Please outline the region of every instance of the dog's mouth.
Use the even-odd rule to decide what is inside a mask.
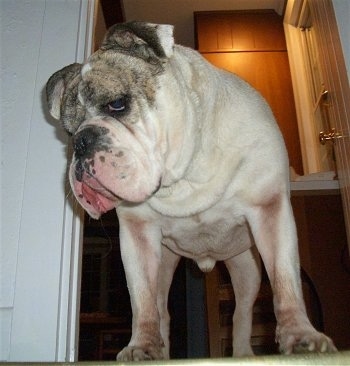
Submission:
[[[90,203],[96,209],[104,213],[113,208],[114,208],[116,203],[121,200],[121,199],[108,190],[94,178],[94,187],[92,187],[88,184],[83,182],[82,185],[82,193],[88,203]]]
[[[91,147],[85,155],[75,153],[70,168],[69,174],[71,186],[78,201],[83,208],[88,212],[90,216],[96,219],[108,211],[115,208],[123,201],[137,204],[145,201],[159,189],[161,180],[161,165],[157,163],[153,155],[151,157],[145,156],[143,149],[137,144],[131,142],[131,147],[114,146],[110,143],[107,147],[101,143]]]
[[[83,207],[92,217],[97,219],[103,214],[117,207],[122,200],[121,198],[116,195],[104,186],[99,180],[88,173],[84,172],[81,178],[81,180],[77,180],[71,177],[71,184],[77,199]]]

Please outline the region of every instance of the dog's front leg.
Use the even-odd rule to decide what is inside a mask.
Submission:
[[[160,265],[161,255],[160,229],[149,222],[129,214],[127,215],[119,215],[120,231],[120,241],[121,253],[127,281],[130,296],[133,315],[132,326],[132,336],[128,346],[126,347],[118,354],[117,359],[123,361],[133,361],[157,359],[163,359],[163,350],[164,344],[160,334],[160,323],[157,305],[158,279],[158,274]]]
[[[264,262],[271,284],[274,296],[274,305],[277,322],[276,337],[282,353],[289,354],[295,352],[332,352],[336,350],[331,339],[316,330],[311,324],[307,316],[303,298],[299,270],[299,261],[296,230],[291,206],[288,195],[280,193],[269,198],[263,197],[263,202],[251,208],[248,218],[256,244]]]

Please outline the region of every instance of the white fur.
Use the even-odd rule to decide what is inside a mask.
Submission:
[[[170,58],[173,52],[174,44],[173,30],[175,28],[171,25],[158,25],[157,28],[157,34],[159,38],[161,45],[162,46],[166,56]]]
[[[83,77],[87,72],[91,71],[92,68],[90,64],[88,63],[87,63],[82,67],[81,74]]]
[[[63,80],[59,80],[55,86],[53,91],[52,94],[52,102],[50,110],[51,115],[55,118],[59,120],[60,118],[61,113],[60,109],[62,96],[63,96],[64,88],[64,84]]]

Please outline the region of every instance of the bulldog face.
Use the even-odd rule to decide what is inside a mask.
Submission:
[[[157,76],[163,72],[164,64],[172,51],[173,39],[169,35],[172,31],[172,27],[138,23],[132,23],[113,27],[107,34],[102,47],[88,59],[84,65],[76,64],[70,65],[54,74],[47,83],[47,96],[51,114],[62,121],[64,127],[72,137],[74,153],[69,172],[70,183],[77,199],[84,208],[93,218],[97,218],[103,213],[115,207],[122,201],[137,203],[145,201],[160,188],[163,166],[159,128],[154,106],[157,90]]]

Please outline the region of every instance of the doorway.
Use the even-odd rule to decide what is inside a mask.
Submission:
[[[92,359],[114,359],[116,352],[121,343],[126,344],[130,335],[131,318],[130,305],[123,271],[119,272],[122,267],[121,260],[118,256],[119,244],[117,236],[118,228],[117,219],[113,211],[104,217],[101,222],[92,223],[89,219],[85,218],[84,232],[87,229],[87,237],[98,238],[95,243],[87,241],[86,257],[83,261],[83,277],[89,278],[93,273],[96,279],[94,283],[82,285],[82,314],[83,321],[81,325],[81,341],[85,342],[85,346],[81,345],[81,349],[95,350],[87,356],[81,353],[79,360]],[[181,319],[186,321],[177,330],[173,330],[173,334],[180,334],[183,342],[179,348],[182,352],[187,350],[186,327],[187,318],[182,315],[186,313],[186,296],[185,301],[175,306],[181,310]],[[183,261],[179,267],[173,286],[183,293],[186,289],[186,262]],[[124,300],[126,304],[118,304],[118,308],[123,309],[122,320],[119,316],[118,310],[114,308],[110,299]],[[122,287],[121,292],[109,288],[110,284],[115,283],[116,278]],[[91,335],[91,328],[96,327],[96,332]],[[88,324],[89,331],[82,329]],[[314,209],[308,209],[311,216]],[[95,228],[88,228],[91,222]],[[120,269],[110,269],[112,265]],[[305,209],[305,201],[301,204]],[[342,254],[338,259],[343,260]],[[95,346],[89,348],[93,342]],[[301,168],[298,173],[302,174]],[[345,264],[347,259],[345,254]]]

